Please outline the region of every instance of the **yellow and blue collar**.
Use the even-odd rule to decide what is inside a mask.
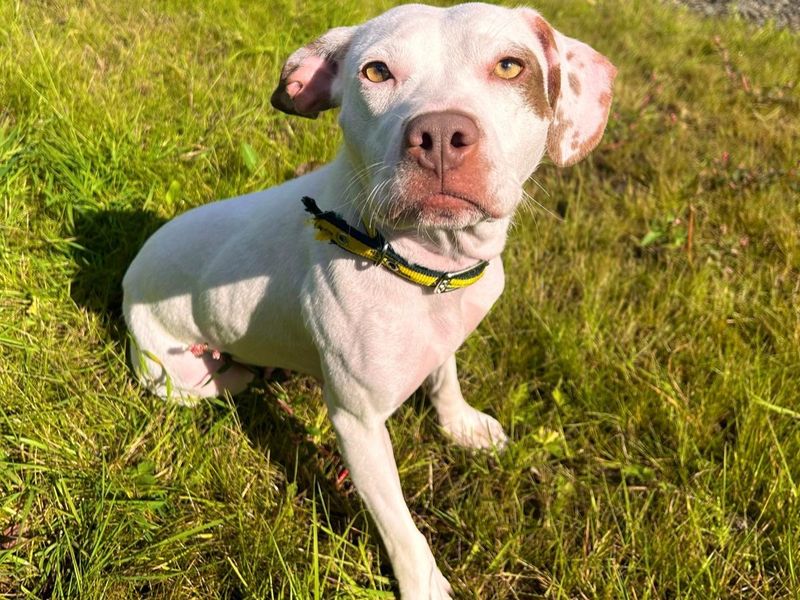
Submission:
[[[475,265],[466,269],[454,272],[437,271],[409,262],[396,253],[379,231],[375,230],[366,234],[351,226],[337,213],[330,211],[323,212],[312,198],[306,196],[301,199],[306,211],[313,215],[313,225],[317,231],[316,238],[323,241],[328,241],[353,254],[371,261],[375,264],[383,267],[400,277],[423,287],[432,288],[434,293],[443,293],[466,287],[478,281],[484,274],[489,262],[481,261]]]

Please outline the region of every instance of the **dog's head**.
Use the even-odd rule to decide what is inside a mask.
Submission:
[[[534,171],[545,152],[559,166],[572,165],[588,154],[598,143],[606,126],[616,68],[603,56],[585,44],[560,34],[532,9],[510,9],[475,3],[444,9],[420,5],[402,5],[358,27],[335,28],[290,56],[283,69],[280,83],[272,98],[273,106],[291,114],[315,118],[320,111],[339,105],[346,150],[361,185],[360,207],[376,220],[399,227],[460,229],[511,216],[522,196],[522,185]]]

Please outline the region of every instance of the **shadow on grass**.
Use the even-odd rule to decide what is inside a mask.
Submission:
[[[249,389],[233,399],[244,432],[256,447],[269,454],[270,459],[283,467],[288,481],[296,483],[298,491],[312,497],[317,489],[330,502],[331,516],[353,518],[360,509],[353,486],[348,479],[335,442],[321,441],[312,429],[293,413],[293,409],[280,396],[269,389],[269,383],[285,381],[287,376],[278,372],[255,384]],[[297,379],[291,383],[292,387],[315,386],[312,380],[291,375]],[[306,394],[291,394],[300,398],[297,402],[318,402]],[[261,383],[267,383],[268,389],[262,389]]]
[[[282,468],[288,481],[297,485],[297,495],[322,498],[325,504],[325,518],[335,534],[357,534],[370,529],[374,540],[378,537],[362,508],[354,488],[346,474],[335,441],[325,441],[298,417],[277,390],[276,384],[284,384],[291,389],[290,395],[311,402],[319,402],[310,391],[315,384],[312,380],[277,370],[264,377],[257,377],[249,389],[233,398],[242,429],[254,445],[270,457],[271,461]],[[110,336],[124,343],[126,332],[122,312],[122,280],[128,267],[144,243],[167,220],[151,211],[125,208],[83,212],[76,215],[72,236],[76,242],[71,251],[77,268],[70,294],[77,304],[101,316]],[[386,576],[391,574],[388,558],[383,553],[382,570]]]
[[[72,284],[71,296],[77,304],[93,312],[109,317],[109,321],[122,322],[122,280],[129,265],[148,237],[167,221],[152,211],[140,209],[107,209],[78,213],[75,217],[73,236],[77,245],[73,249],[73,258],[78,268]]]
[[[78,269],[71,290],[72,299],[79,305],[108,318],[108,322],[124,328],[122,321],[122,280],[128,267],[144,243],[166,220],[153,212],[140,209],[110,209],[80,213],[75,217],[73,257]],[[296,473],[298,486],[304,486],[312,494],[314,485],[325,486],[336,448],[320,448],[309,440],[313,437],[300,420],[291,414],[292,410],[269,390],[270,383],[285,383],[290,378],[281,371],[275,371],[268,379],[256,380],[249,390],[237,396],[235,400],[243,428],[255,444],[269,451],[276,460],[285,467],[289,477]],[[299,387],[313,384],[297,379]]]
[[[318,384],[311,378],[277,370],[264,378],[256,381],[248,390],[234,398],[234,404],[243,430],[254,446],[269,456],[270,460],[282,468],[287,480],[296,486],[298,496],[321,499],[325,506],[319,516],[336,535],[359,536],[368,531],[372,540],[380,539],[361,503],[356,490],[348,476],[334,439],[329,436],[322,437],[294,413],[294,409],[283,399],[288,396],[300,402],[322,402],[310,391]],[[388,557],[382,544],[378,544],[381,560],[380,572],[391,579],[392,589],[399,594]],[[283,383],[290,390],[288,395],[278,391]]]
[[[72,298],[79,305],[102,316],[115,336],[125,336],[122,318],[122,280],[128,267],[144,243],[167,220],[150,211],[139,209],[109,209],[78,213],[72,233],[76,243],[72,250],[77,270],[71,289]],[[254,444],[261,448],[283,467],[290,481],[295,477],[299,491],[313,495],[315,486],[331,497],[331,508],[342,514],[355,515],[359,508],[347,499],[351,491],[347,483],[335,483],[342,470],[337,448],[313,443],[314,436],[286,403],[270,390],[272,384],[288,382],[289,376],[280,371],[274,371],[267,380],[257,378],[251,388],[234,398],[242,427]],[[293,387],[314,386],[311,380],[294,379],[295,383],[286,383]]]

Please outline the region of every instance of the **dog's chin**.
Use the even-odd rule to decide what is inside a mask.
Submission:
[[[476,201],[468,197],[447,193],[433,193],[421,198],[407,201],[393,207],[391,218],[401,229],[434,229],[457,230],[472,227],[483,221],[495,218]]]

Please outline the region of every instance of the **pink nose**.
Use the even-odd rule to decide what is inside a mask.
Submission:
[[[435,112],[418,115],[407,124],[405,135],[407,153],[416,160],[421,167],[434,171],[440,176],[445,172],[461,165],[469,154],[477,147],[480,137],[480,133],[473,119],[463,114],[452,112]]]

